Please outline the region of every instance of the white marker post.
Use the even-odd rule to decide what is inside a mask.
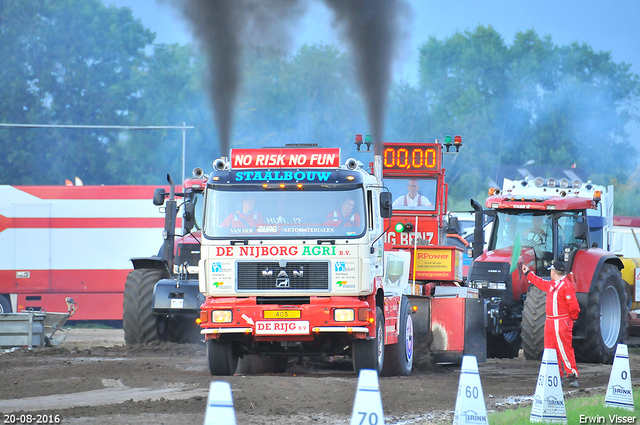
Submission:
[[[611,372],[604,404],[605,407],[616,407],[634,411],[634,403],[631,379],[630,374],[630,368],[627,345],[623,344],[618,344]]]
[[[536,387],[530,418],[530,422],[561,423],[567,424],[567,419],[561,380],[559,372],[557,356],[555,349],[545,348]]]
[[[210,383],[210,386],[207,405],[205,414],[204,425],[236,425],[235,409],[234,408],[230,383],[223,381],[215,381]]]
[[[385,423],[384,418],[381,397],[379,389],[378,375],[376,371],[371,369],[362,369],[360,371],[354,405],[350,425],[357,425],[363,424],[370,425],[380,425]]]
[[[487,414],[476,356],[464,355],[462,362],[455,408],[453,425],[459,425],[473,424],[475,425],[488,424]]]

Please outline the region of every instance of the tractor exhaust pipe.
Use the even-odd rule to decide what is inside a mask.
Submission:
[[[484,231],[483,227],[484,223],[484,215],[482,207],[478,202],[471,198],[470,202],[475,212],[474,238],[472,254],[473,259],[477,258],[483,253],[484,247]]]
[[[170,191],[169,198],[166,202],[165,211],[165,227],[163,233],[164,242],[163,245],[163,258],[167,264],[170,274],[173,270],[174,260],[175,231],[177,211],[177,202],[175,198],[175,185],[169,174],[167,174],[167,180],[170,186]]]

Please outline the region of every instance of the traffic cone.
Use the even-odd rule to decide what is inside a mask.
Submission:
[[[235,409],[234,408],[230,383],[223,381],[210,382],[210,386],[207,405],[205,413],[204,425],[236,425]]]
[[[545,348],[539,374],[533,401],[530,417],[530,422],[562,423],[566,424],[567,420],[562,387],[562,383],[559,371],[557,356],[555,349]]]
[[[376,371],[371,369],[361,369],[359,375],[356,395],[350,423],[351,425],[368,424],[385,424],[384,418],[381,397],[379,389],[378,375]]]
[[[634,411],[634,403],[631,379],[630,374],[630,368],[627,345],[623,344],[618,344],[611,372],[604,404],[605,407],[616,407]]]
[[[471,355],[463,355],[454,415],[453,425],[474,424],[488,424],[487,414],[476,357]]]

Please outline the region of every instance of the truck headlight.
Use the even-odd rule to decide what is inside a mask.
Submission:
[[[214,323],[231,323],[233,318],[233,315],[231,310],[214,310],[211,314],[213,324]]]
[[[350,308],[343,308],[341,309],[335,309],[334,312],[334,321],[339,322],[353,322],[355,319],[355,310]]]
[[[488,285],[488,289],[506,290],[506,283],[502,282],[489,282]]]

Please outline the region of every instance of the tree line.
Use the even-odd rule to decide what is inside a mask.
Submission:
[[[624,125],[638,119],[640,80],[626,63],[615,63],[608,52],[597,52],[584,42],[557,46],[550,36],[541,36],[532,30],[519,32],[510,44],[490,26],[479,26],[471,30],[456,32],[442,40],[430,37],[419,47],[419,79],[417,83],[398,82],[393,85],[386,110],[385,140],[431,142],[448,134],[462,134],[464,145],[456,159],[445,157],[452,209],[467,209],[469,197],[484,199],[488,183],[500,167],[522,164],[531,159],[551,167],[576,167],[598,184],[617,184],[616,214],[640,216],[638,150],[630,144]],[[211,106],[204,87],[207,74],[203,57],[194,45],[154,44],[155,35],[134,18],[129,8],[106,7],[98,0],[6,0],[0,2],[0,56],[5,64],[0,70],[0,121],[4,123],[149,126],[186,124],[196,128],[187,132],[186,168],[202,167],[206,171],[220,154]],[[302,142],[342,148],[344,157],[357,155],[353,144],[355,133],[367,133],[366,111],[354,77],[349,55],[332,45],[304,45],[292,54],[268,47],[244,48],[242,84],[234,113],[232,147],[260,147]],[[182,136],[178,130],[128,131],[0,128],[0,184],[59,184],[78,175],[86,184],[163,184],[167,173],[177,176],[181,173]]]

